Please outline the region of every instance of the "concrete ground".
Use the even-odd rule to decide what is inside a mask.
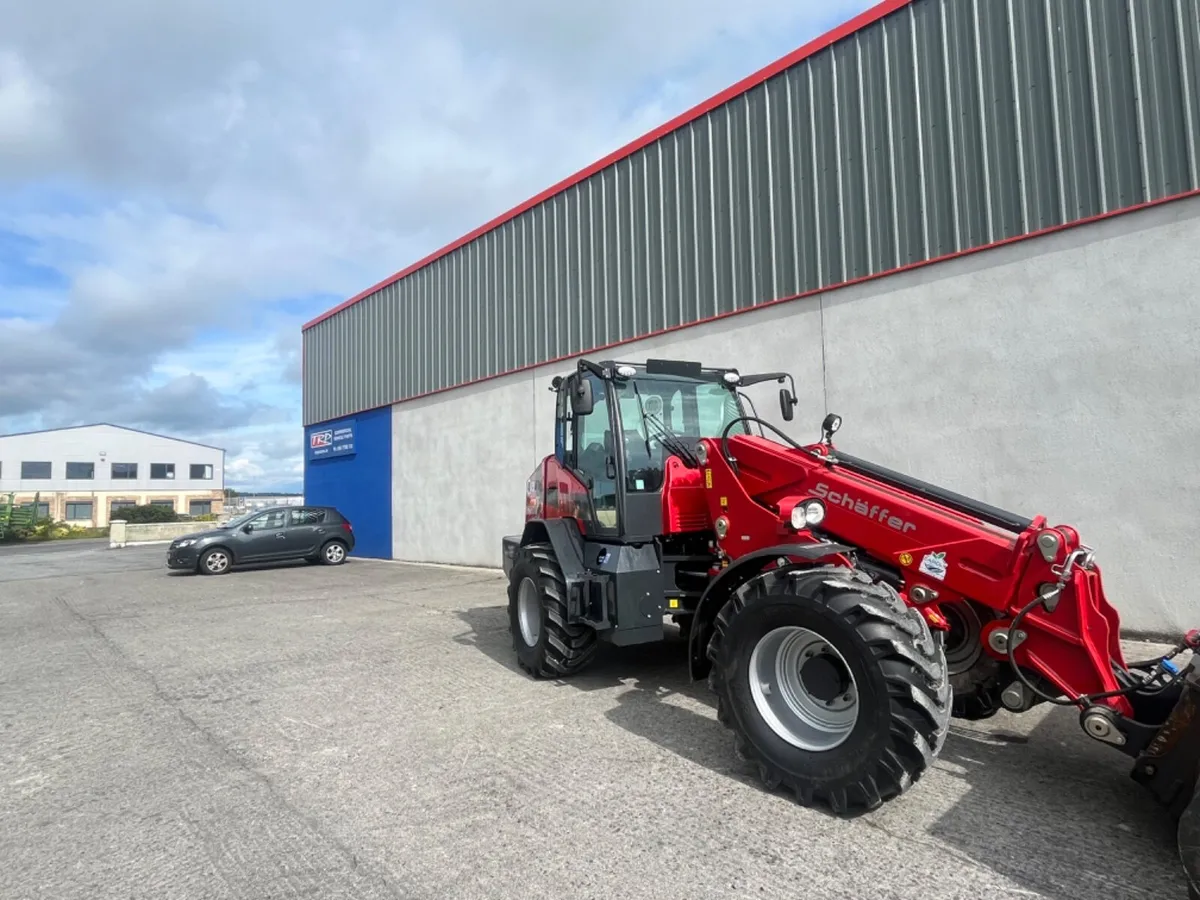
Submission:
[[[589,673],[568,684],[531,681],[513,669],[500,573],[353,560],[341,568],[286,566],[208,577],[167,574],[161,548],[56,547],[0,551],[0,898],[341,898],[623,898],[835,898],[885,900],[1146,898],[1184,900],[1172,831],[1147,794],[1129,779],[1126,758],[1085,738],[1070,710],[1044,710],[1019,719],[1003,715],[981,725],[957,724],[935,771],[898,801],[859,821],[840,821],[764,792],[739,764],[702,686],[689,685],[678,644],[608,654]]]

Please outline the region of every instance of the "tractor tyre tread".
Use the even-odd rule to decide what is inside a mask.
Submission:
[[[544,637],[541,650],[527,655],[522,653],[520,630],[515,626],[515,615],[511,611],[516,605],[520,579],[514,577],[510,586],[510,629],[519,667],[534,678],[559,678],[571,676],[590,664],[598,651],[599,642],[595,631],[589,625],[567,625],[566,582],[551,545],[547,543],[535,543],[524,547],[530,565],[536,570],[535,579],[539,587],[544,617],[543,621]]]
[[[1194,787],[1191,801],[1180,814],[1177,826],[1177,847],[1187,880],[1190,900],[1200,900],[1200,781]]]
[[[756,770],[763,785],[772,791],[782,787],[803,806],[825,807],[841,817],[870,811],[905,792],[922,777],[942,750],[948,734],[953,693],[940,648],[920,614],[910,609],[890,587],[873,582],[868,576],[837,566],[805,569],[794,589],[787,569],[772,570],[758,576],[733,593],[717,614],[706,655],[712,664],[707,683],[717,697],[717,720],[734,733],[735,755]],[[865,664],[875,669],[889,708],[886,738],[868,762],[857,765],[848,776],[824,781],[784,767],[758,748],[734,709],[728,674],[734,659],[744,667],[748,657],[727,651],[723,640],[737,619],[754,606],[768,600],[776,601],[789,595],[806,605],[823,607],[866,646]],[[758,717],[752,704],[743,715]]]

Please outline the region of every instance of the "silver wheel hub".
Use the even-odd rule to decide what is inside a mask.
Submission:
[[[228,564],[228,557],[222,552],[218,551],[209,555],[206,560],[206,566],[209,571],[216,572],[224,571]]]
[[[532,578],[527,577],[520,584],[518,595],[518,621],[523,641],[530,647],[535,646],[540,637],[541,625],[541,612],[540,593]]]
[[[344,555],[344,551],[340,544],[331,544],[326,551],[326,558],[332,562],[340,562]]]
[[[841,654],[819,634],[799,626],[784,626],[770,631],[759,640],[752,653],[749,664],[750,688],[757,710],[771,729],[782,739],[802,750],[824,752],[840,746],[847,738],[857,722],[859,706],[858,688],[852,673]]]

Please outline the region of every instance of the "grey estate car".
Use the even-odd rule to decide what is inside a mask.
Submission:
[[[253,511],[212,529],[182,536],[172,541],[167,552],[167,565],[169,569],[197,571],[207,575],[223,574],[242,564],[304,559],[329,565],[340,565],[354,549],[355,538],[350,521],[333,506],[285,506]]]

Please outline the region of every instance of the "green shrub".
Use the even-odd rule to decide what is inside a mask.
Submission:
[[[108,537],[109,528],[80,527],[63,521],[56,522],[49,519],[39,519],[35,525],[12,526],[0,538],[0,543],[33,542]]]
[[[123,508],[113,512],[112,518],[121,519],[131,524],[166,523],[179,521],[179,517],[173,508],[149,504]]]

